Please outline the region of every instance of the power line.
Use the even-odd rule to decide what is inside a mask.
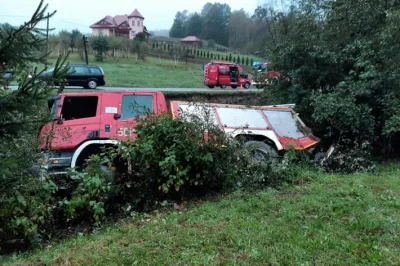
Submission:
[[[89,27],[89,26],[76,23],[72,22],[70,22],[58,19],[53,19],[59,21],[66,23],[72,24],[84,27]]]
[[[31,16],[27,16],[13,15],[0,15],[0,17],[29,17]]]

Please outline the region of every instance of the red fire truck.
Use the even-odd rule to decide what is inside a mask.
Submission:
[[[244,72],[242,67],[239,65],[231,62],[221,61],[212,61],[204,66],[204,84],[210,88],[218,87],[225,88],[228,86],[230,86],[234,89],[241,86],[247,89],[251,86],[251,81],[248,76],[248,74]]]
[[[103,146],[117,146],[120,142],[129,138],[133,139],[136,137],[135,130],[136,123],[135,118],[140,110],[131,106],[136,104],[157,115],[168,112],[175,118],[179,118],[181,110],[194,113],[198,106],[211,109],[215,124],[219,126],[221,130],[235,138],[245,135],[249,146],[254,147],[263,154],[274,156],[285,150],[291,145],[296,149],[306,149],[315,145],[319,142],[305,126],[291,106],[253,106],[199,103],[194,106],[187,102],[175,101],[167,102],[162,92],[140,91],[131,92],[130,91],[117,92],[64,93],[49,99],[48,105],[55,120],[43,126],[40,131],[41,147],[43,154],[43,167],[50,174],[65,174],[67,168],[82,167],[86,159],[93,154],[100,153]]]
[[[270,85],[274,85],[278,84],[281,80],[287,79],[287,77],[274,68],[272,63],[270,62],[254,62],[252,67],[255,74],[254,73],[254,78],[251,83],[257,87],[255,88],[262,88],[263,84]]]

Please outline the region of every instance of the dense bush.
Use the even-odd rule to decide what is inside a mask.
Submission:
[[[17,138],[12,142],[3,143],[0,155],[0,253],[9,251],[17,247],[25,247],[31,242],[38,242],[44,235],[46,231],[52,223],[52,207],[51,202],[53,194],[57,188],[53,182],[49,179],[45,179],[41,181],[28,170],[37,156],[31,149],[32,145],[37,145],[37,142],[33,140],[31,136],[24,135],[23,138]]]
[[[332,165],[333,169],[344,171],[366,169],[366,167],[352,167],[353,163],[347,160],[354,158],[354,164],[367,164],[370,154],[389,156],[400,155],[400,146],[396,144],[400,130],[398,107],[400,103],[399,90],[399,34],[397,28],[400,18],[399,14],[400,4],[396,1],[365,0],[361,6],[359,1],[329,0],[321,4],[317,1],[301,0],[296,3],[285,13],[272,10],[265,10],[265,18],[271,31],[266,47],[267,58],[273,62],[279,70],[289,75],[291,83],[275,87],[269,86],[265,93],[265,103],[296,103],[304,121],[322,138],[325,145],[336,144],[340,150],[339,163]]]
[[[157,116],[151,115],[137,120],[136,132],[137,138],[133,141],[123,142],[111,155],[111,161],[122,160],[126,165],[126,171],[116,177],[116,183],[120,185],[119,190],[123,196],[124,200],[142,208],[146,207],[158,200],[167,198],[178,199],[189,196],[200,195],[206,192],[228,190],[240,185],[243,177],[251,176],[256,168],[251,165],[248,154],[243,148],[240,142],[234,140],[225,134],[211,122],[211,118],[205,109],[198,109],[201,114],[189,115],[182,112],[181,119],[174,119],[167,114]]]

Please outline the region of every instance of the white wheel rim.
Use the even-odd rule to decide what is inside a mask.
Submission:
[[[92,81],[89,82],[89,87],[91,88],[95,88],[96,86],[96,82]]]

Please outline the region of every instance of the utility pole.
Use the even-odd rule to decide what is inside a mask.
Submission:
[[[49,42],[48,38],[49,32],[49,18],[50,14],[48,12],[47,17],[47,21],[46,36],[46,53],[45,68],[47,68],[48,63],[47,59],[48,59]]]
[[[87,41],[88,43],[87,38],[87,36],[83,35],[84,48],[85,52],[85,57],[86,63],[88,66],[88,61],[87,46]]]

